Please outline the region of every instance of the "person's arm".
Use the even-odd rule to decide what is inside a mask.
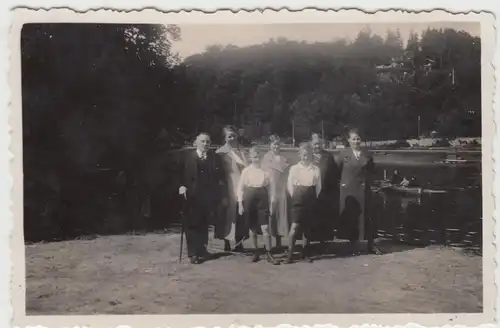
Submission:
[[[276,200],[276,188],[273,187],[273,184],[271,180],[271,176],[268,171],[264,171],[268,192],[269,202],[269,211],[270,215],[274,215],[275,204]]]
[[[218,190],[219,196],[222,201],[221,204],[225,207],[227,202],[228,197],[227,192],[228,194],[228,184],[226,170],[224,163],[223,156],[225,155],[222,153],[214,152],[215,156],[215,162],[216,172],[218,183]]]
[[[316,167],[315,169],[315,173],[316,185],[315,183],[316,191],[316,196],[318,197],[320,193],[322,188],[321,173],[319,169],[319,168]]]
[[[328,153],[328,159],[327,163],[326,176],[325,176],[321,178],[325,181],[325,185],[321,187],[324,188],[329,191],[330,191],[334,190],[336,183],[336,173],[337,175],[336,163],[334,159],[333,155]]]
[[[336,176],[337,182],[340,182],[341,178],[342,171],[343,167],[343,154],[341,151],[338,155],[334,156],[333,155],[334,162],[336,166]]]
[[[189,158],[186,158],[184,162],[181,166],[182,171],[180,175],[181,177],[181,185],[179,188],[179,195],[183,195],[187,200],[187,186],[191,177],[188,168],[188,164]]]
[[[293,196],[293,190],[294,186],[293,184],[295,177],[295,167],[291,167],[291,169],[290,169],[287,181],[287,189],[290,196]]]
[[[273,188],[273,183],[271,180],[271,176],[268,171],[264,171],[264,172],[266,183],[265,183],[267,187],[271,204],[274,203],[274,202],[276,198],[275,192],[275,188]]]
[[[373,155],[369,152],[368,153],[367,172],[367,184],[370,185],[372,184],[373,176],[375,169],[375,164],[373,159]]]
[[[244,169],[241,174],[237,187],[236,192],[238,204],[243,202],[244,192],[245,183],[246,177],[248,170],[246,169]]]

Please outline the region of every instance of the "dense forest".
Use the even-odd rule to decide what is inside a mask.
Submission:
[[[175,203],[167,201],[175,193],[172,182],[175,174],[168,151],[181,145],[199,131],[209,131],[216,142],[221,142],[220,127],[229,123],[244,129],[246,139],[257,140],[272,132],[290,138],[293,126],[298,141],[321,129],[329,139],[339,136],[346,126],[360,126],[369,140],[400,139],[418,136],[417,119],[421,119],[421,133],[436,131],[443,136],[481,136],[481,104],[480,39],[461,31],[429,29],[420,35],[413,33],[407,43],[395,30],[381,37],[363,29],[354,41],[340,40],[324,43],[308,43],[279,39],[248,47],[212,45],[203,52],[181,61],[171,48],[183,36],[179,26],[88,24],[26,24],[22,31],[23,160],[24,170],[25,238],[30,241],[69,238],[96,233],[102,234],[165,227],[175,210]]]

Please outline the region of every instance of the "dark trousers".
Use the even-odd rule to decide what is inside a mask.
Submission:
[[[368,243],[369,244],[373,244],[374,241],[377,235],[377,227],[375,221],[374,223],[374,218],[365,218],[365,225],[364,229],[365,233],[365,238]],[[350,242],[355,242],[357,241],[359,236],[358,235],[357,227],[350,229],[349,233],[348,234],[348,238]]]
[[[335,208],[333,203],[334,201],[333,197],[327,197],[331,195],[321,195],[317,200],[316,198],[314,209],[314,213],[312,217],[311,236],[312,241],[316,241],[325,242],[334,239],[334,225],[336,220],[335,213]]]
[[[192,211],[190,216],[186,225],[186,239],[188,254],[189,257],[196,256],[202,256],[206,254],[206,246],[208,242],[209,211],[203,209],[203,207],[196,206]]]
[[[315,187],[301,186],[295,186],[294,192],[291,198],[291,212],[290,214],[292,223],[296,223],[298,226],[298,236],[303,235],[305,239],[310,239],[312,230],[312,226],[311,221],[313,219],[316,202],[316,192]]]

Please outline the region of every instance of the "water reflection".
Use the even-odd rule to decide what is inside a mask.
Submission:
[[[440,244],[471,248],[479,251],[482,246],[482,207],[481,172],[479,167],[449,167],[412,167],[405,170],[399,169],[399,173],[404,176],[414,176],[424,190],[421,194],[415,192],[405,193],[400,190],[382,189],[374,192],[372,214],[378,225],[378,236],[411,244],[423,245]],[[377,177],[382,179],[385,173],[394,171],[394,167],[388,167],[378,168],[384,172],[377,172]],[[425,190],[436,190],[442,193],[435,193],[425,192]],[[385,174],[388,179],[392,178]]]

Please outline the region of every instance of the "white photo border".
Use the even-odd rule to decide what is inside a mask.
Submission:
[[[240,11],[234,12],[226,10],[209,15],[199,11],[182,11],[175,13],[162,12],[152,9],[124,12],[109,10],[91,10],[84,13],[78,13],[70,9],[33,10],[20,8],[14,11],[9,38],[11,105],[9,109],[12,160],[10,170],[13,180],[11,199],[14,222],[11,238],[11,295],[15,327],[35,326],[56,327],[78,326],[99,327],[129,326],[134,327],[177,327],[246,325],[279,326],[284,324],[296,326],[320,324],[340,326],[363,325],[405,325],[412,323],[428,326],[460,325],[473,326],[492,323],[496,316],[494,303],[497,297],[497,290],[494,278],[496,248],[494,243],[493,164],[493,144],[495,133],[493,98],[495,88],[493,58],[495,46],[495,21],[492,14],[481,12],[458,14],[440,10],[421,12],[395,10],[379,11],[368,14],[358,9],[346,9],[322,11],[310,9],[300,11],[276,10]],[[22,24],[36,22],[148,23],[197,24],[237,24],[326,22],[344,23],[365,22],[409,22],[415,19],[419,21],[468,21],[481,23],[482,62],[482,125],[483,215],[483,313],[479,314],[288,314],[254,315],[239,314],[229,315],[136,315],[114,316],[109,315],[89,316],[25,316],[25,279],[22,197],[23,193],[21,101],[20,60],[20,35]]]

